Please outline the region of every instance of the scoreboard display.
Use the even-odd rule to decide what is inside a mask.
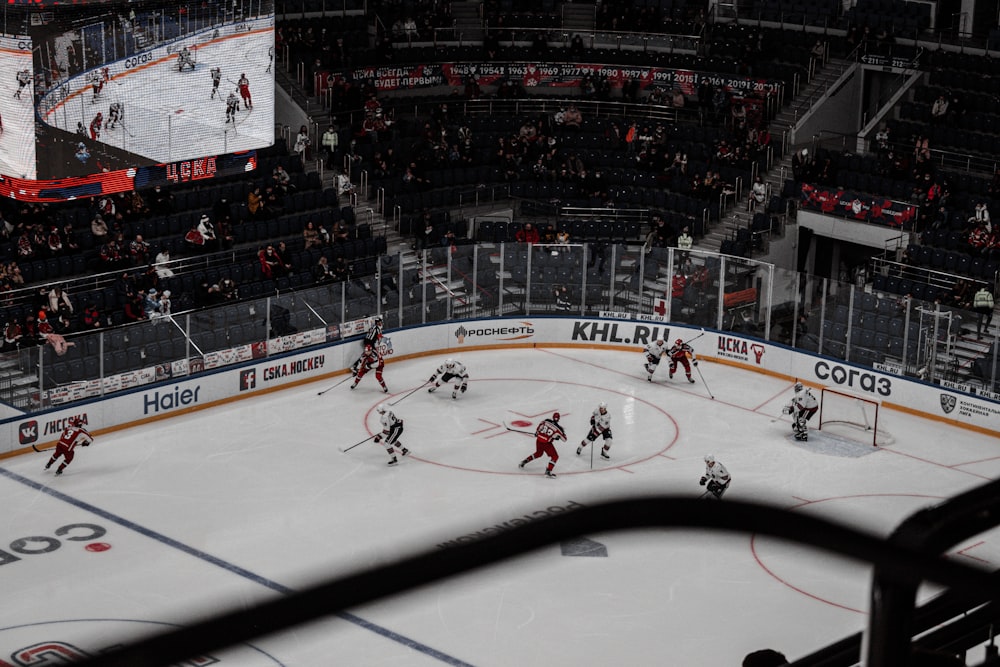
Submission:
[[[4,34],[0,34],[0,196],[22,200],[55,201],[247,171],[256,167],[256,150],[274,143],[274,0],[203,0],[187,3],[174,0],[122,1],[8,1]]]

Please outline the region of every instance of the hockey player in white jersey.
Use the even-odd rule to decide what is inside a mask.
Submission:
[[[22,91],[28,86],[31,81],[32,76],[30,71],[26,69],[16,72],[16,80],[18,84],[18,88],[13,97],[17,99],[21,99]]]
[[[645,368],[647,372],[647,380],[652,382],[652,377],[662,357],[667,354],[668,350],[663,339],[659,339],[647,345],[644,349],[645,361],[646,359]]]
[[[105,129],[115,129],[119,123],[123,123],[124,119],[124,111],[122,103],[117,101],[110,104],[108,117],[105,124]]]
[[[451,380],[455,380],[454,389],[452,393],[452,398],[457,399],[459,393],[465,393],[467,389],[467,384],[469,377],[466,367],[461,363],[449,358],[438,368],[428,381],[435,383],[427,391],[432,394],[437,388],[443,384],[448,384]]]
[[[210,95],[210,99],[215,99],[217,93],[221,101],[221,94],[219,91],[219,86],[221,82],[221,69],[218,67],[213,67],[210,71],[212,82],[212,90]]]
[[[818,402],[811,390],[800,382],[796,382],[794,386],[795,393],[792,399],[784,408],[784,413],[793,416],[793,430],[796,440],[803,441],[808,441],[808,432],[807,423],[818,410]]]
[[[397,458],[394,452],[394,448],[399,449],[402,456],[409,455],[409,450],[401,443],[400,438],[403,432],[403,420],[398,418],[392,411],[387,408],[385,404],[378,405],[377,411],[380,416],[380,421],[382,428],[381,434],[375,436],[374,442],[378,444],[384,440],[386,450],[390,457],[389,466],[395,466],[398,462]]]
[[[594,443],[598,436],[603,436],[603,446],[600,454],[603,459],[610,459],[609,452],[613,442],[610,413],[608,411],[607,403],[601,402],[590,418],[590,429],[586,437],[581,442],[576,451],[577,455],[580,455],[585,447]]]
[[[236,113],[239,107],[239,101],[236,96],[235,92],[231,91],[226,101],[226,123],[233,122],[235,125],[236,119]]]
[[[721,499],[723,495],[730,485],[731,479],[730,475],[725,467],[720,462],[716,461],[714,456],[710,454],[704,457],[706,468],[705,474],[701,478],[699,484],[707,487],[707,492],[712,494],[717,499]]]

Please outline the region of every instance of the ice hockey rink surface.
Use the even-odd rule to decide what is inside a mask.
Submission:
[[[883,408],[879,420],[893,444],[868,451],[814,433],[808,444],[794,442],[787,418],[775,421],[792,391],[789,381],[706,361],[699,366],[708,385],[666,378],[666,362],[647,383],[640,352],[565,348],[463,352],[471,378],[468,392],[454,401],[445,386],[432,395],[422,388],[392,408],[406,422],[402,441],[413,453],[391,468],[384,448],[371,442],[340,452],[378,430],[377,405],[422,385],[446,357],[441,355],[388,363],[385,375],[391,394],[384,395],[371,375],[352,392],[347,382],[322,395],[340,376],[97,437],[59,478],[42,470],[48,455],[31,453],[0,461],[0,502],[4,508],[0,546],[0,664],[27,665],[38,648],[92,655],[127,640],[302,589],[310,583],[374,566],[546,512],[642,494],[702,495],[703,456],[712,452],[734,477],[727,498],[771,504],[887,535],[908,514],[1000,476],[1000,441],[986,436]],[[309,666],[340,665],[634,665],[737,666],[749,651],[770,647],[797,658],[866,626],[870,572],[862,564],[769,538],[702,531],[660,529],[589,535],[587,540],[553,545],[523,557],[210,656],[220,664]],[[530,422],[560,411],[571,442],[560,444],[556,480],[543,477],[544,460],[516,466],[534,450],[533,437],[506,429],[503,422]],[[610,461],[574,452],[589,427],[589,415],[602,400],[609,404],[614,441]],[[1000,559],[998,537],[989,532],[952,549],[950,557],[995,570]]]

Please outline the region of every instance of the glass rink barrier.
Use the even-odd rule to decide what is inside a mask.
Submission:
[[[877,292],[868,287],[793,272],[751,259],[678,248],[645,248],[616,243],[507,243],[429,247],[413,255],[389,254],[379,257],[370,272],[250,299],[211,293],[212,307],[166,315],[152,313],[149,319],[112,328],[7,344],[0,356],[0,400],[17,409],[30,412],[273,355],[363,335],[375,316],[382,316],[385,330],[455,319],[556,315],[653,319],[734,332],[891,373],[916,378],[991,398],[997,390],[997,342],[989,327],[977,335],[978,314],[912,296]]]

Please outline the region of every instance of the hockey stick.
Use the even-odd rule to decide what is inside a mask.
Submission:
[[[317,393],[318,396],[320,396],[339,386],[348,380],[355,376],[353,375],[349,375],[343,379],[330,387]]]
[[[684,344],[688,344],[701,337],[705,335],[706,333],[704,329],[702,328],[700,333],[696,336],[686,341],[684,341]]]
[[[591,444],[590,449],[591,449],[590,458],[590,469],[593,470],[594,453],[594,449],[596,446],[596,440]]]
[[[378,434],[375,434],[371,436],[346,448],[339,448],[341,452],[345,453],[356,447],[369,441],[374,439]]]
[[[533,436],[536,434],[533,430],[527,430],[515,427],[510,424],[507,420],[503,420],[503,424],[505,428],[509,431],[520,433]]]
[[[394,406],[401,402],[410,396],[414,393],[428,384],[429,383],[425,382],[420,385],[409,392],[400,398],[394,401],[389,403],[390,406]]]
[[[704,377],[699,368],[696,364],[695,369],[698,373],[698,374],[702,381],[709,395],[712,400],[715,398],[706,382]]]
[[[123,129],[128,135],[129,137],[134,138],[134,136],[128,129],[124,123],[124,121],[121,121],[120,124]]]

